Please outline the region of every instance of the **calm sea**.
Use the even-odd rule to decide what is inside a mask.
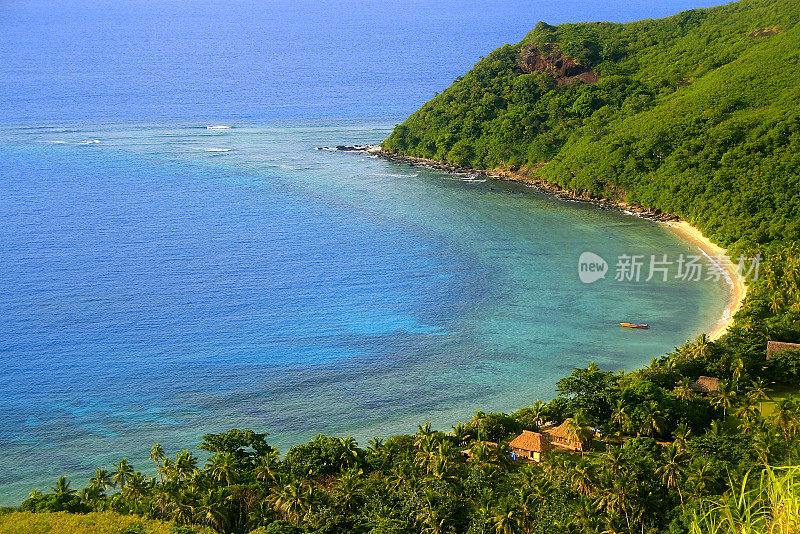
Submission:
[[[0,354],[0,504],[18,503],[34,485],[44,489],[63,473],[82,486],[94,468],[126,455],[143,470],[150,445],[159,440],[170,453],[196,445],[203,433],[244,426],[267,432],[281,451],[320,432],[366,438],[410,431],[427,419],[444,429],[476,410],[511,410],[552,395],[557,378],[593,360],[609,368],[635,368],[715,323],[724,306],[728,287],[721,282],[626,283],[608,278],[586,286],[577,277],[577,260],[582,251],[594,251],[613,265],[620,254],[685,254],[697,251],[656,224],[582,204],[561,202],[519,186],[410,168],[355,154],[313,150],[322,145],[380,142],[400,120],[499,44],[518,41],[537,21],[624,20],[663,15],[703,3],[497,2],[68,2],[11,1],[0,4]],[[652,322],[650,331],[622,331],[614,325],[623,319]]]

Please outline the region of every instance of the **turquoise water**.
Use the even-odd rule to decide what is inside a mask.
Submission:
[[[62,472],[82,483],[93,469],[125,454],[144,470],[148,448],[158,440],[171,452],[196,444],[203,433],[244,426],[267,432],[282,450],[319,432],[367,438],[411,431],[426,419],[445,429],[478,409],[508,411],[552,395],[555,379],[592,360],[607,368],[635,368],[716,322],[728,295],[725,282],[622,283],[609,278],[587,286],[578,280],[577,259],[582,251],[594,251],[613,264],[618,254],[681,254],[694,249],[659,225],[589,205],[559,201],[520,185],[438,173],[349,153],[313,150],[325,144],[378,142],[388,134],[390,123],[307,124],[237,125],[227,130],[208,130],[203,123],[189,126],[16,127],[0,129],[4,201],[0,206],[0,355],[5,363],[0,382],[0,478],[6,503],[18,499],[34,486],[46,487]],[[650,331],[625,331],[615,325],[624,319],[651,322]]]
[[[578,281],[576,260],[583,250],[596,251],[612,264],[619,253],[678,254],[691,246],[653,223],[586,205],[558,201],[518,185],[450,176],[351,154],[313,150],[315,146],[381,142],[393,126],[499,45],[518,42],[540,19],[552,23],[587,20],[631,21],[714,4],[714,0],[563,2],[451,1],[341,2],[331,1],[18,0],[0,3],[0,398],[0,505],[18,503],[35,486],[46,490],[63,473],[79,488],[94,469],[126,455],[143,471],[150,446],[159,440],[169,453],[197,444],[203,433],[245,426],[267,432],[282,451],[321,432],[367,438],[411,431],[425,419],[444,429],[476,410],[511,410],[552,395],[555,379],[592,360],[610,368],[634,368],[710,326],[722,312],[727,290],[724,283],[622,284],[607,279],[588,286]],[[623,331],[614,325],[619,320],[649,321],[651,331]]]

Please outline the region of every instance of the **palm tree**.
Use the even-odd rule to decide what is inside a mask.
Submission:
[[[93,477],[88,480],[92,486],[104,491],[111,485],[111,481],[108,474],[107,470],[103,468],[97,468]]]
[[[711,460],[706,460],[699,464],[695,463],[689,471],[689,475],[686,482],[689,486],[694,488],[693,494],[698,495],[705,495],[707,486],[715,479],[712,475],[713,470]]]
[[[447,518],[443,512],[439,503],[440,498],[436,492],[427,489],[422,496],[421,501],[421,506],[415,513],[416,520],[420,525],[422,532],[429,532],[435,534],[445,533]]]
[[[531,463],[523,463],[515,474],[515,485],[518,487],[524,487],[529,488],[534,486],[541,478],[541,473],[537,466]]]
[[[150,460],[155,462],[159,476],[160,474],[162,485],[164,482],[164,472],[162,466],[162,462],[165,458],[165,454],[163,449],[160,443],[156,443],[151,449],[149,456]]]
[[[121,490],[122,490],[134,474],[134,470],[127,458],[122,458],[116,466],[116,468],[111,479],[112,485],[115,487],[119,486]]]
[[[680,486],[682,484],[682,480],[687,458],[684,452],[674,445],[671,445],[666,448],[665,454],[664,463],[656,469],[656,473],[660,476],[663,483],[669,488],[674,487],[678,491],[682,508],[684,510],[684,501]]]
[[[482,441],[477,441],[470,449],[470,459],[480,464],[486,464],[490,463],[492,456],[492,452],[491,447]]]
[[[192,453],[185,449],[177,454],[174,466],[175,473],[178,478],[189,479],[197,468],[197,460]]]
[[[764,431],[764,420],[760,416],[757,409],[754,409],[755,415],[744,419],[739,422],[738,427],[741,433],[748,436],[755,435],[763,431]]]
[[[627,407],[623,400],[619,399],[611,415],[612,422],[619,426],[620,430],[624,432],[630,429],[631,418],[627,411]]]
[[[84,502],[91,503],[99,499],[104,495],[102,491],[99,487],[93,486],[90,485],[81,489],[78,493],[79,498]]]
[[[259,459],[259,463],[254,467],[254,475],[257,480],[273,483],[277,481],[276,463],[272,459],[263,457]]]
[[[429,469],[429,480],[438,480],[450,483],[454,483],[458,481],[458,477],[453,475],[449,456],[439,453],[435,458]]]
[[[348,436],[347,438],[340,438],[340,442],[343,448],[341,458],[345,466],[349,468],[358,466],[361,462],[360,453],[357,442],[353,438]]]
[[[569,519],[569,525],[573,527],[577,527],[578,532],[599,532],[599,518],[596,510],[591,506],[589,501],[583,500],[577,508],[574,514]]]
[[[161,467],[161,462],[165,457],[164,451],[160,443],[156,443],[151,449],[149,456],[150,460],[156,463],[157,467]]]
[[[495,534],[515,534],[520,532],[521,528],[521,514],[515,502],[511,498],[507,498],[500,501],[494,510],[491,519]]]
[[[757,432],[754,437],[754,446],[757,453],[762,464],[768,465],[776,450],[784,447],[779,441],[777,435],[765,429],[760,432]]]
[[[755,419],[759,414],[759,409],[755,406],[754,401],[750,396],[747,396],[742,399],[742,402],[735,412],[736,417],[743,420],[747,421],[751,421]]]
[[[66,476],[60,476],[57,480],[55,486],[51,487],[52,491],[57,496],[64,496],[71,495],[76,493],[75,489],[71,488],[71,484]]]
[[[475,512],[474,513],[478,519],[481,527],[481,533],[485,533],[488,521],[491,516],[491,508],[494,503],[498,501],[491,487],[482,486],[476,490],[475,494],[471,500],[473,504]]]
[[[171,501],[169,506],[172,512],[171,516],[172,520],[179,524],[188,525],[192,524],[194,516],[193,509],[186,496],[183,492],[175,492],[171,497]]]
[[[798,422],[796,412],[796,406],[792,397],[787,397],[776,404],[773,412],[769,419],[781,430],[788,446],[790,441],[790,437],[794,436],[797,430]]]
[[[663,434],[663,415],[656,402],[652,402],[645,405],[643,410],[642,425],[642,430],[645,435],[652,437]]]
[[[378,437],[374,437],[373,439],[369,440],[367,448],[373,454],[377,456],[382,456],[385,452],[385,445],[383,440]]]
[[[544,413],[547,405],[544,401],[538,400],[533,403],[531,407],[534,417],[534,423],[539,427],[545,423],[545,418]]]
[[[590,443],[593,436],[593,431],[589,426],[584,415],[582,413],[578,413],[573,417],[566,420],[566,428],[568,435],[568,439],[576,441],[579,443],[581,455],[583,456],[585,443]]]
[[[595,478],[593,465],[589,462],[583,460],[574,467],[570,480],[572,486],[577,492],[587,496],[590,494],[595,484]]]
[[[147,494],[148,490],[148,484],[143,474],[137,471],[130,476],[123,488],[122,491],[123,496],[135,503]]]
[[[784,295],[781,291],[777,291],[770,294],[769,301],[769,308],[772,312],[777,314],[784,309],[785,305]]]
[[[773,391],[772,389],[767,386],[763,378],[756,378],[751,384],[747,391],[747,394],[751,399],[759,401],[759,411],[763,413],[763,400],[771,400],[769,393]]]
[[[734,385],[738,384],[739,380],[744,372],[746,367],[744,359],[740,355],[739,357],[734,358],[731,364],[732,377]]]
[[[629,532],[631,531],[627,488],[630,483],[624,471],[610,468],[604,470],[601,477],[600,483],[598,484],[599,492],[595,500],[595,505],[598,510],[605,510],[609,516],[619,516],[619,514],[624,513]]]
[[[418,440],[422,438],[431,438],[436,434],[432,429],[430,422],[427,422],[423,425],[418,425],[418,430],[415,436]],[[415,443],[416,446],[416,440]]]
[[[392,466],[389,478],[390,487],[395,491],[405,487],[410,487],[414,485],[415,478],[416,474],[413,465],[408,460],[401,460]]]
[[[286,520],[293,523],[298,526],[311,507],[313,495],[313,488],[298,479],[291,479],[280,484],[273,488],[268,498],[274,509],[283,515]]]
[[[710,356],[713,343],[705,333],[703,333],[697,337],[694,343],[691,354],[693,358],[698,359],[705,359]]]
[[[239,475],[238,468],[238,463],[234,454],[230,452],[220,452],[211,457],[207,465],[211,472],[212,479],[220,482],[224,480],[227,486],[230,486],[237,481]]]
[[[723,425],[723,421],[719,420],[714,420],[710,423],[705,435],[713,437],[719,437],[725,433],[725,428]]]
[[[417,438],[416,443],[418,450],[415,457],[415,465],[423,469],[427,472],[430,472],[430,468],[435,459],[436,453],[436,444],[432,436],[424,435]]]
[[[472,432],[470,428],[462,423],[458,423],[452,427],[453,431],[451,434],[454,439],[456,444],[461,447],[468,445],[468,444],[472,437]]]
[[[199,504],[196,508],[194,514],[196,520],[201,523],[209,526],[219,531],[223,531],[228,519],[225,503],[230,498],[226,496],[223,488],[219,488],[215,490],[209,490],[203,496]]]
[[[679,450],[684,451],[686,450],[686,443],[688,438],[691,433],[691,430],[686,423],[680,423],[673,432],[674,444]]]
[[[695,392],[692,386],[692,381],[688,378],[684,377],[676,388],[675,392],[678,398],[684,401],[688,404],[695,396]]]
[[[334,486],[332,494],[335,498],[338,506],[346,516],[352,516],[357,510],[361,501],[361,489],[363,485],[363,471],[360,469],[350,469],[341,475]]]
[[[712,398],[712,403],[715,407],[723,409],[723,417],[727,417],[727,410],[733,406],[736,393],[734,390],[729,390],[726,381],[720,381],[719,385]]]
[[[519,519],[523,530],[525,534],[529,534],[535,518],[539,500],[539,494],[532,487],[528,486],[518,487],[514,494],[515,503],[519,514]]]
[[[602,458],[603,466],[613,472],[621,472],[624,468],[625,462],[625,458],[620,446],[608,446],[606,451],[601,458]]]

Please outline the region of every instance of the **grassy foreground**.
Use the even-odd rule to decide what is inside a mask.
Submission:
[[[203,534],[212,532],[205,528],[198,528],[194,529],[177,527],[171,524],[162,521],[143,519],[133,516],[125,516],[111,512],[95,512],[79,515],[62,512],[34,513],[28,512],[14,512],[9,514],[0,515],[0,534],[164,534],[188,534],[192,533]]]

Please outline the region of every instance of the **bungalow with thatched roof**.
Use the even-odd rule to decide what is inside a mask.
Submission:
[[[704,376],[700,376],[692,385],[692,389],[698,392],[703,394],[707,394],[715,392],[719,389],[720,380],[717,378]]]
[[[767,360],[771,359],[776,355],[785,350],[800,350],[800,344],[794,343],[771,341],[767,341],[767,352],[766,356]]]
[[[518,458],[525,458],[533,461],[537,463],[541,461],[543,453],[553,448],[545,436],[539,433],[524,430],[522,434],[509,442],[509,446],[513,454]]]
[[[543,430],[543,434],[553,446],[576,451],[583,451],[583,443],[578,439],[571,435],[566,421],[559,426],[545,430]]]

